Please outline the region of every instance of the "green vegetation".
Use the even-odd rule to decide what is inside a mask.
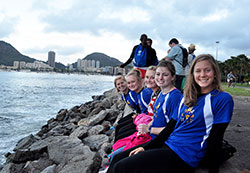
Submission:
[[[248,84],[248,87],[242,87],[242,85],[240,84],[237,85],[241,85],[241,87],[236,85],[235,87],[230,87],[228,88],[224,83],[222,86],[223,90],[231,94],[231,95],[238,96],[250,96],[250,88]]]
[[[222,80],[225,81],[226,81],[226,76],[231,70],[236,77],[237,82],[249,82],[250,80],[250,58],[243,54],[240,55],[236,56],[238,57],[233,56],[229,59],[228,59],[224,62],[222,62],[218,61],[219,66],[222,74]]]

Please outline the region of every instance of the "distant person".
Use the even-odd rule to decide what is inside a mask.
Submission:
[[[181,87],[183,89],[185,86],[186,79],[189,72],[189,70],[191,66],[192,62],[196,56],[195,56],[194,52],[196,49],[195,50],[195,46],[194,44],[190,44],[190,46],[188,48],[188,63],[185,68],[185,73],[186,77],[183,79]]]
[[[191,66],[192,62],[196,56],[194,53],[194,52],[196,49],[195,50],[195,45],[194,44],[190,44],[188,48],[188,63],[185,69],[186,73],[187,76],[188,72],[188,71]]]
[[[182,84],[182,82],[185,77],[185,67],[184,69],[182,65],[183,61],[183,53],[181,48],[179,47],[183,47],[176,38],[172,38],[169,42],[169,45],[171,49],[168,50],[168,54],[165,58],[165,60],[172,61],[175,67],[176,71],[176,76],[175,87],[180,90],[182,90],[181,86]]]
[[[157,65],[158,63],[158,60],[155,49],[152,48],[152,44],[153,42],[151,38],[147,38],[147,44],[151,49],[153,58],[154,57],[156,57],[156,61],[157,61],[154,65]]]
[[[134,46],[134,47],[131,54],[129,59],[123,64],[120,65],[121,68],[123,68],[127,65],[131,63],[133,59],[133,62],[134,68],[139,69],[141,73],[141,77],[144,79],[147,68],[148,67],[152,65],[157,65],[158,61],[156,55],[153,53],[152,48],[147,45],[147,36],[146,34],[142,34],[140,38],[141,43],[138,45]]]
[[[232,84],[236,79],[236,78],[233,74],[231,70],[230,73],[227,74],[227,87],[230,87]]]

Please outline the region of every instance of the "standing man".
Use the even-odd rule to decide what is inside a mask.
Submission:
[[[180,90],[182,90],[181,86],[182,84],[182,82],[185,76],[185,67],[184,69],[182,65],[183,61],[183,53],[181,48],[179,47],[183,47],[176,38],[172,38],[169,42],[169,45],[171,49],[168,50],[168,54],[165,58],[165,60],[172,61],[175,67],[176,71],[176,76],[175,87]]]
[[[123,64],[120,65],[121,68],[123,68],[127,65],[133,61],[134,68],[140,70],[143,79],[145,76],[145,75],[147,68],[148,67],[152,65],[157,65],[158,61],[157,56],[156,58],[156,53],[153,52],[152,48],[147,45],[147,36],[146,34],[142,34],[140,38],[141,43],[138,45],[134,46],[134,47],[131,54],[129,59]]]

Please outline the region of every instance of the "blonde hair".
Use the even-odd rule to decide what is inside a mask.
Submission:
[[[213,69],[214,73],[214,78],[213,85],[214,89],[216,89],[220,91],[222,91],[221,82],[221,75],[218,64],[216,62],[212,55],[208,54],[201,54],[195,58],[190,68],[188,77],[187,78],[184,90],[184,104],[189,107],[196,105],[198,96],[200,93],[200,86],[195,82],[194,75],[194,68],[197,63],[205,60],[209,61]]]
[[[152,70],[152,71],[156,71],[156,68],[158,67],[151,65],[153,66],[149,66],[147,70],[147,71]]]
[[[118,76],[117,76],[114,81],[114,85],[116,89],[117,88],[116,83],[118,80],[122,80],[126,82],[126,80],[124,76],[122,75]]]
[[[136,77],[138,81],[142,81],[141,72],[140,71],[136,69],[132,69],[126,76],[127,79],[127,77],[132,75]]]

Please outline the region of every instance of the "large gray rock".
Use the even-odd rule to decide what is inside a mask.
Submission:
[[[68,138],[63,138],[55,142],[49,144],[48,147],[48,152],[49,158],[58,164],[62,162],[64,162],[66,163],[73,158],[79,155],[85,155],[86,153],[90,155],[91,154],[88,146],[84,146],[80,139],[73,137],[66,137]]]
[[[96,106],[96,108],[95,108],[89,113],[88,117],[90,117],[94,115],[99,113],[100,111],[104,110],[104,107],[102,106]]]
[[[31,134],[31,135],[28,136],[18,141],[18,142],[15,148],[13,149],[14,151],[27,148],[32,145],[32,144],[38,140],[38,139]]]
[[[99,124],[100,124],[101,121],[103,121],[108,113],[106,110],[103,110],[97,114],[92,116],[92,117],[89,118],[89,126],[93,126]]]
[[[56,171],[62,173],[97,173],[99,169],[101,164],[101,160],[102,160],[99,154],[97,153],[91,152],[90,150],[86,150],[84,154],[78,155],[77,155],[70,160],[66,163],[60,163],[58,166]]]
[[[115,120],[118,116],[119,115],[119,111],[115,109],[110,109],[106,110],[106,112],[107,114],[105,120],[110,121],[115,121]]]
[[[10,163],[6,163],[8,164],[4,165],[4,167],[1,171],[1,173],[21,173],[22,171],[22,169],[24,165],[24,163],[18,164]]]
[[[54,163],[52,161],[45,157],[43,157],[39,158],[40,159],[34,161],[30,161],[26,162],[26,163],[23,169],[23,173],[24,172],[30,173],[29,172],[35,173],[39,173],[43,170],[49,166],[50,166]]]
[[[109,140],[108,136],[101,134],[102,135],[97,135],[89,136],[83,139],[83,143],[91,148],[91,150],[95,151],[99,150],[101,146],[103,143],[107,143]]]
[[[77,127],[78,126],[73,123],[65,123],[67,124],[62,124],[61,126],[61,124],[55,127],[48,132],[46,136],[63,136],[70,135],[72,131],[74,131]]]
[[[52,164],[54,165],[49,166],[40,172],[43,173],[55,173],[56,168],[56,164]]]
[[[88,127],[83,125],[81,126],[80,126],[76,129],[70,134],[70,137],[75,137],[81,139],[82,139],[88,135]]]
[[[47,150],[48,145],[51,143],[57,142],[59,140],[66,138],[68,138],[68,136],[50,136],[50,137],[37,141],[30,146],[29,149],[31,151],[35,151],[41,153],[44,149]]]
[[[95,125],[97,126],[93,126],[93,127],[89,129],[88,134],[89,136],[96,135],[97,135],[104,131],[104,126],[102,125]]]
[[[61,109],[58,113],[56,117],[56,120],[59,121],[63,121],[68,111],[67,109]]]

